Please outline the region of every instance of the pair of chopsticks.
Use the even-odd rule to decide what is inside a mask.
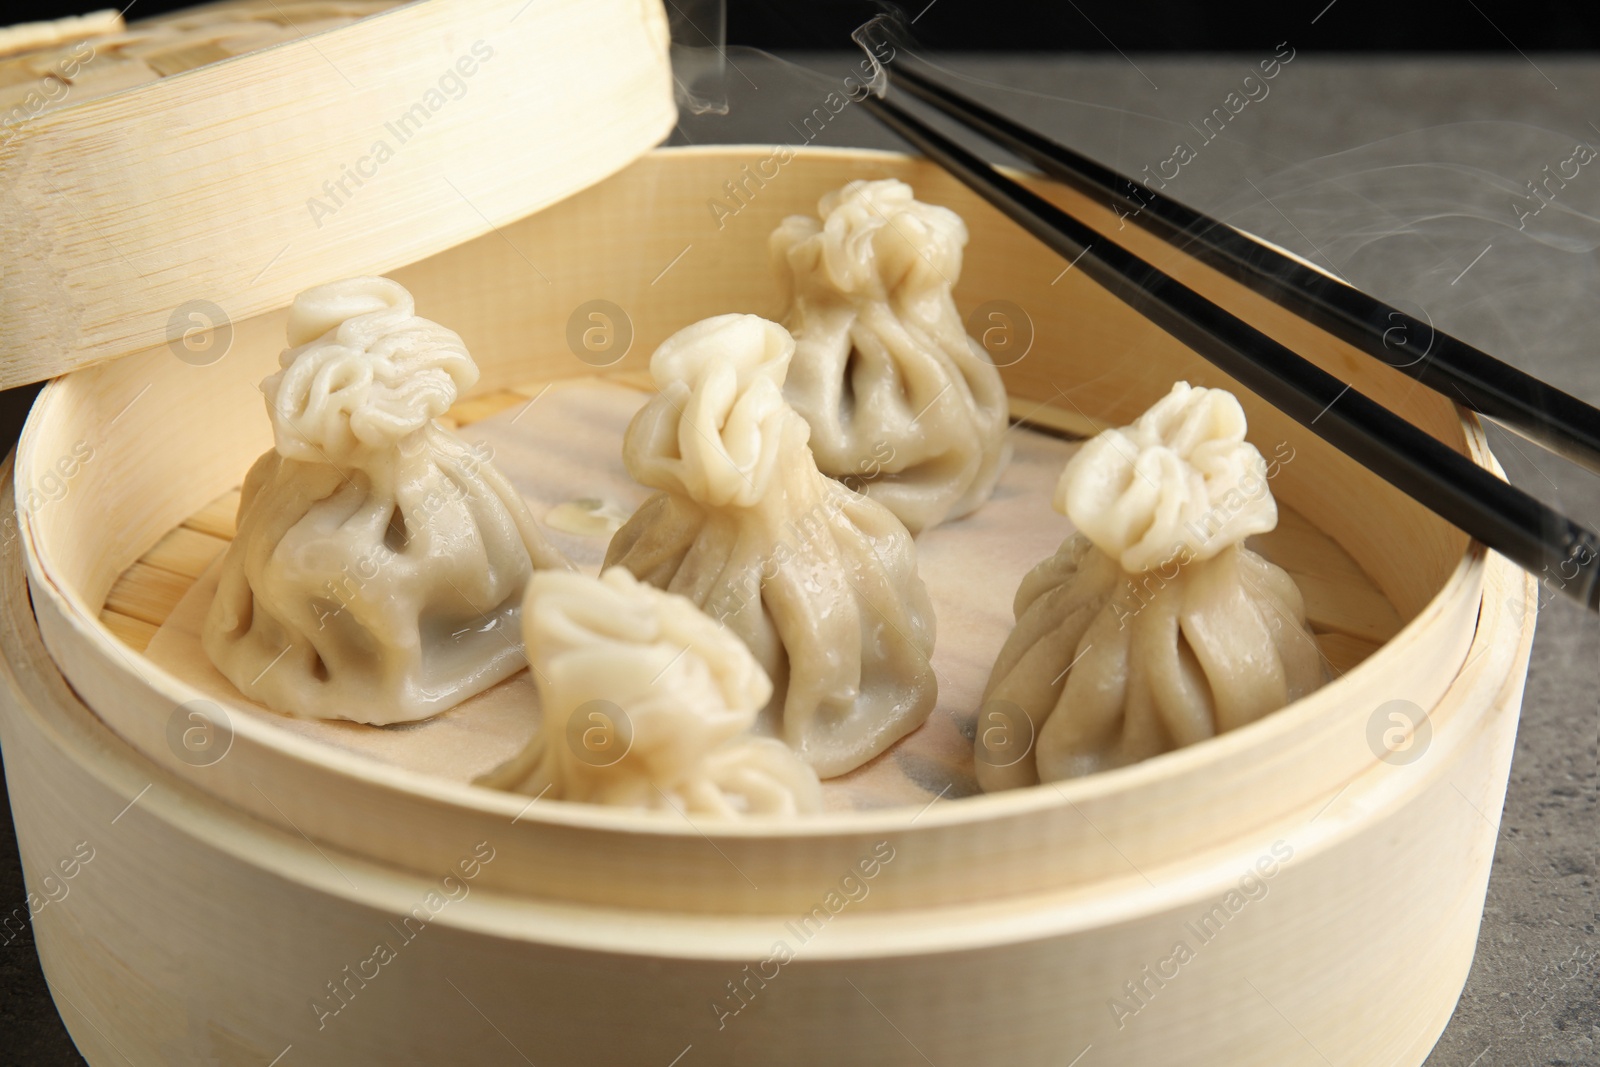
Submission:
[[[1600,537],[1513,486],[1014,181],[886,96],[867,95],[862,102],[869,113],[1125,303],[1304,426],[1463,531],[1589,608],[1600,612]],[[1330,276],[1302,264],[1260,241],[1144,187],[942,85],[916,67],[903,47],[885,69],[891,89],[902,90],[1078,190],[1111,197],[1137,223],[1336,337],[1548,448],[1600,472],[1600,411],[1437,330],[1426,357],[1401,367],[1389,357],[1383,333],[1400,323],[1422,335],[1424,324]],[[876,20],[857,32],[864,44],[882,40],[886,27]]]

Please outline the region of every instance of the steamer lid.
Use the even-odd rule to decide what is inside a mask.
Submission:
[[[548,206],[612,174],[666,138],[676,121],[667,22],[660,0],[286,0],[232,0],[126,26],[92,20],[62,26],[55,45],[49,25],[0,31],[0,388],[9,388],[153,346],[203,343],[205,332],[288,304],[298,291],[336,278],[389,272]]]

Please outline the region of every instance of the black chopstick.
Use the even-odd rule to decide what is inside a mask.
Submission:
[[[1498,478],[1403,419],[1044,200],[891,101],[869,94],[861,103],[875,117],[1126,304],[1303,425],[1446,520],[1595,611],[1600,611],[1600,537]]]
[[[1309,267],[1237,229],[1167,197],[1004,116],[905,65],[907,54],[901,53],[890,73],[891,83],[1038,167],[1044,173],[1090,196],[1108,196],[1119,217],[1154,233],[1243,285],[1425,385],[1590,470],[1600,473],[1600,410],[1329,275]],[[1422,356],[1416,356],[1413,342],[1391,348],[1389,337],[1430,338]]]

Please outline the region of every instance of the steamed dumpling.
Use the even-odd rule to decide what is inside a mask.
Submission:
[[[1324,680],[1319,650],[1306,622],[1302,597],[1292,577],[1241,544],[1247,536],[1272,529],[1278,522],[1265,462],[1245,437],[1244,413],[1231,393],[1180,384],[1129,427],[1105,432],[1084,445],[1062,473],[1054,503],[1080,530],[1025,577],[1015,597],[1016,625],[995,663],[979,714],[975,753],[978,782],[988,791],[1072,777],[1133,763],[1254,721],[1317,688]]]
[[[541,730],[525,753],[479,782],[552,799],[684,812],[703,816],[789,815],[821,811],[821,786],[814,771],[780,741],[747,733],[772,692],[771,683],[741,641],[685,599],[637,582],[624,568],[610,568],[597,579],[570,573],[542,572],[530,582],[523,618],[523,630],[543,710]]]
[[[658,490],[618,532],[609,547],[605,566],[622,565],[643,581],[685,596],[742,638],[778,689],[761,728],[782,738],[825,778],[860,766],[923,723],[936,701],[936,681],[929,661],[934,641],[933,609],[915,566],[915,547],[907,530],[886,507],[820,474],[807,446],[808,425],[784,400],[782,389],[795,344],[783,327],[751,315],[724,315],[692,325],[666,340],[651,358],[651,372],[661,391],[635,417],[624,438],[624,461],[635,479]]]
[[[973,511],[989,498],[1009,456],[1007,395],[995,366],[965,330],[951,293],[960,275],[967,230],[961,219],[950,210],[916,201],[910,185],[893,180],[853,182],[820,200],[820,220],[793,215],[771,235],[770,246],[777,270],[793,300],[785,321],[797,342],[784,396],[812,428],[810,444],[820,470],[851,485],[888,507],[913,533]]]
[[[1267,486],[1268,474],[1263,456],[1245,440],[1247,424],[1237,399],[1224,390],[1191,387],[1179,381],[1166,396],[1128,427],[1106,430],[1084,444],[1069,462],[1059,482],[1054,506],[1127,573],[1143,573],[1185,553],[1191,560],[1207,560],[1252,535],[1268,532],[1277,526],[1277,504]]]
[[[488,459],[433,422],[477,379],[477,369],[457,333],[415,315],[411,295],[390,279],[363,276],[300,293],[291,308],[281,370],[262,383],[276,444],[253,465],[243,484],[236,537],[224,557],[217,591],[206,618],[202,642],[213,663],[245,696],[289,715],[384,724],[425,719],[513,674],[525,665],[517,635],[522,593],[534,569],[569,566],[545,540],[518,494]]]

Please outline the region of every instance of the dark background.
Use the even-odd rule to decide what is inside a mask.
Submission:
[[[1339,52],[1396,51],[1569,51],[1594,49],[1600,42],[1600,7],[1591,0],[1436,0],[1406,3],[1387,0],[1257,0],[1220,3],[1189,0],[909,0],[900,6],[916,20],[916,33],[931,47],[968,50],[1085,51],[1255,51],[1274,44],[1267,27],[1282,24],[1286,15],[1317,17],[1320,50]],[[849,32],[885,6],[868,0],[727,0],[728,43],[774,50],[847,48]],[[0,23],[59,17],[114,6],[106,0],[5,0],[0,3]],[[126,14],[130,20],[190,6],[181,0],[136,0]],[[674,0],[690,16],[701,22],[697,0]]]
[[[1318,23],[1318,52],[1585,52],[1600,46],[1600,5],[1590,0],[1459,0],[1406,4],[1373,0],[1241,0],[1224,4],[1176,0],[932,0],[913,0],[905,5],[919,38],[934,49],[975,51],[1134,52],[1258,52],[1276,45],[1267,27],[1282,25],[1284,14],[1300,13]],[[48,996],[30,931],[0,946],[0,1065],[81,1064]],[[882,8],[863,0],[727,0],[728,43],[772,50],[847,49],[850,31]],[[7,910],[26,898],[7,797],[0,789],[0,903]],[[0,0],[0,24],[53,18],[104,8],[108,4],[76,0],[47,0],[31,3]],[[0,449],[11,449],[37,387],[0,392]],[[134,0],[127,18],[148,17],[191,5],[178,0]],[[676,0],[691,16],[700,17],[691,0]]]
[[[1253,52],[1276,44],[1273,28],[1300,14],[1317,20],[1319,50],[1339,52],[1394,51],[1504,51],[1513,46],[1522,50],[1586,50],[1600,44],[1600,7],[1591,0],[1435,0],[1421,3],[1389,0],[1251,0],[1224,3],[1190,0],[935,0],[909,0],[899,6],[916,18],[915,33],[932,48],[980,51]],[[885,5],[849,0],[728,0],[728,43],[771,49],[819,49],[843,47],[850,31]]]

